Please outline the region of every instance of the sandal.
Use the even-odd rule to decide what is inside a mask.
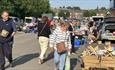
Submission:
[[[43,60],[39,58],[38,63],[41,64],[43,63]]]

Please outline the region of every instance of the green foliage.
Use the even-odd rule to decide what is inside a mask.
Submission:
[[[58,14],[59,17],[62,17],[66,18],[70,16],[70,12],[67,10],[60,10],[60,12]]]
[[[81,10],[80,7],[73,7],[74,10]]]
[[[101,7],[101,10],[108,10],[104,7]]]
[[[84,10],[83,15],[85,17],[97,16],[95,15],[100,12],[102,13],[105,13],[105,15],[108,11],[109,10],[104,7],[101,7],[100,10],[97,6],[97,9]]]
[[[20,17],[31,16],[35,16],[36,17],[42,14],[43,13],[47,13],[51,12],[50,5],[49,4],[49,0],[0,0],[0,12],[4,10],[8,10],[9,11],[11,15]]]
[[[14,10],[14,6],[10,1],[6,0],[1,0],[0,3],[0,14],[3,10],[7,10],[11,13],[15,12],[14,11],[13,8]]]
[[[110,10],[104,7],[101,7],[100,10],[102,12],[106,13]]]
[[[88,16],[96,16],[97,12],[94,10],[89,10],[89,14],[91,15]]]
[[[67,9],[76,10],[81,10],[81,8],[79,7],[73,7],[70,6],[66,7]]]
[[[85,10],[83,14],[84,17],[89,17],[89,11],[87,10]]]
[[[94,10],[85,10],[83,14],[84,17],[87,17],[96,16],[96,13],[98,13]]]
[[[68,6],[67,9],[72,9],[72,7],[70,6]]]

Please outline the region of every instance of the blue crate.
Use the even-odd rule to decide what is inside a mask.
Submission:
[[[81,44],[81,40],[77,39],[75,39],[74,44],[75,47],[79,47]]]

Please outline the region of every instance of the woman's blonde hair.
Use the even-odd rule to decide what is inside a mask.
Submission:
[[[60,24],[60,26],[69,26],[70,25],[69,22],[65,21],[61,21]]]

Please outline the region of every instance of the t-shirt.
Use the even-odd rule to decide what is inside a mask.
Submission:
[[[50,47],[54,47],[55,51],[56,49],[57,51],[56,44],[64,41],[65,43],[65,47],[71,48],[71,44],[70,33],[69,31],[62,32],[61,29],[60,25],[59,28],[58,26],[50,36],[50,41],[49,39],[50,42],[49,43]]]
[[[47,23],[43,23],[42,22],[38,23],[38,27],[37,25],[38,31],[38,38],[40,36],[44,36],[49,38],[49,36],[51,33],[49,25]],[[44,26],[45,26],[45,27],[44,28]]]
[[[6,21],[3,21],[1,18],[0,23],[0,32],[1,34],[2,30],[5,30],[9,32],[7,37],[4,37],[0,36],[0,41],[4,41],[8,39],[14,31],[15,33],[16,31],[16,27],[14,22],[12,22],[14,21],[10,19]],[[8,41],[13,41],[13,38],[12,38]]]

